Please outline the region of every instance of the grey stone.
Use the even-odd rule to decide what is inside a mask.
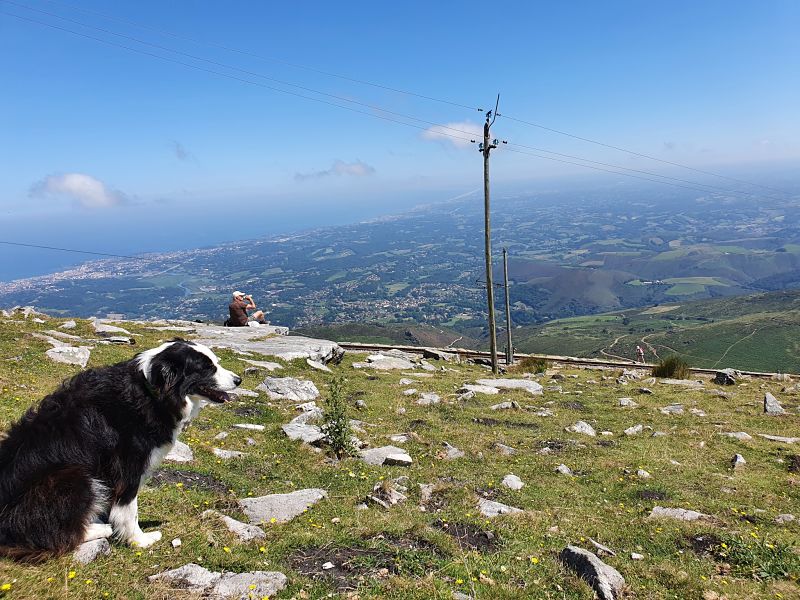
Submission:
[[[227,431],[223,431],[214,436],[215,441],[216,440],[223,440],[229,437],[229,433]]]
[[[399,385],[411,385],[415,383],[419,383],[416,380],[408,378],[401,378],[399,381]]]
[[[121,334],[129,336],[134,335],[126,329],[103,322],[99,320],[93,320],[92,325],[96,333],[102,336]]]
[[[631,555],[630,554],[632,560],[636,560],[637,561],[642,560],[644,559],[644,555],[638,553],[632,552]]]
[[[459,355],[455,353],[443,351],[435,348],[423,348],[423,358],[428,359],[439,360],[449,362],[459,362]]]
[[[299,440],[306,444],[313,445],[325,440],[326,436],[318,426],[300,423],[290,422],[290,423],[282,425],[282,429],[289,438],[294,441]]]
[[[517,453],[516,449],[501,443],[496,443],[492,446],[500,452],[500,454],[508,456],[513,455]]]
[[[424,406],[428,406],[440,403],[441,399],[437,394],[431,392],[427,393],[422,393],[420,397],[416,402],[417,405]]]
[[[790,444],[794,444],[795,443],[800,442],[800,437],[791,437],[779,436],[767,434],[758,434],[759,436],[768,440],[773,441]]]
[[[383,465],[387,457],[387,456],[395,454],[404,454],[405,450],[392,446],[385,446],[382,447],[365,450],[360,453],[361,459],[368,464],[378,466]]]
[[[395,356],[384,353],[370,355],[362,362],[353,363],[353,367],[359,369],[394,370],[404,370],[413,369],[417,366],[410,359],[399,356]]]
[[[383,464],[387,466],[410,466],[413,461],[409,454],[405,452],[398,453],[394,453],[387,455],[384,460]]]
[[[742,376],[738,371],[729,368],[716,372],[713,382],[718,385],[735,385],[737,379]]]
[[[452,600],[474,600],[472,596],[456,591],[452,591],[451,596]]]
[[[772,415],[785,415],[786,412],[775,397],[769,392],[766,392],[764,398],[764,410],[765,414]]]
[[[577,421],[576,423],[566,428],[566,431],[585,435],[595,437],[596,433],[592,426],[587,423],[583,421]]]
[[[232,427],[240,429],[255,431],[259,431],[261,432],[265,430],[265,426],[258,424],[242,423],[234,424]]]
[[[176,441],[169,453],[164,457],[164,461],[183,463],[190,462],[194,459],[193,452],[188,445],[180,441]]]
[[[210,571],[201,566],[194,563],[190,563],[181,567],[167,571],[148,577],[148,581],[163,581],[169,584],[173,587],[198,591],[204,591],[214,585],[221,577],[220,573]]]
[[[632,436],[640,434],[643,430],[643,426],[642,424],[638,424],[636,425],[628,428],[624,430],[624,434],[628,436]]]
[[[287,577],[281,572],[255,571],[244,573],[223,573],[210,590],[209,597],[214,600],[227,600],[234,598],[241,600],[252,598],[272,597],[284,589],[287,584]]]
[[[64,329],[69,330],[74,329],[78,326],[77,325],[76,321],[72,320],[68,320],[59,326],[60,329]]]
[[[792,514],[779,514],[775,519],[775,523],[780,525],[784,525],[795,521],[796,517]]]
[[[731,465],[734,470],[738,469],[742,467],[746,464],[746,461],[742,455],[737,453],[734,456],[731,461]]]
[[[307,364],[314,369],[317,370],[329,373],[333,372],[328,366],[323,363],[312,359],[307,357],[306,362]]]
[[[366,498],[370,501],[388,509],[390,507],[405,501],[407,497],[404,493],[407,489],[401,480],[408,478],[398,478],[398,479],[380,482],[376,483],[371,494]]]
[[[260,391],[266,392],[271,399],[286,400],[290,400],[298,402],[304,402],[315,400],[320,394],[313,382],[289,377],[282,378],[266,377],[262,383],[256,388]]]
[[[543,387],[537,382],[527,379],[478,379],[475,384],[479,385],[503,389],[519,389],[527,392],[533,395],[541,395],[543,392]]]
[[[691,408],[689,412],[693,415],[696,416],[700,417],[704,417],[707,415],[706,414],[703,410],[695,408]]]
[[[411,396],[416,394],[417,393],[417,389],[413,388],[410,388],[405,390],[401,393],[406,396]]]
[[[659,383],[666,385],[680,386],[689,388],[698,389],[703,389],[703,381],[692,380],[676,379],[665,378],[659,380]]]
[[[638,469],[636,473],[639,478],[643,479],[647,479],[651,478],[651,474],[645,470],[643,469]]]
[[[575,546],[569,545],[559,555],[559,560],[566,566],[574,571],[592,587],[600,600],[616,600],[620,598],[626,581],[616,569],[605,563],[592,552]]]
[[[249,520],[251,524],[270,523],[274,519],[279,523],[286,523],[307,510],[328,495],[324,489],[310,488],[283,494],[274,494],[260,497],[239,499],[238,504]]]
[[[594,538],[589,537],[588,540],[595,548],[599,553],[603,553],[609,556],[616,556],[616,553],[608,547],[600,543],[593,539]]]
[[[669,405],[660,409],[660,413],[668,415],[683,415],[684,411],[683,405],[679,404],[672,404],[674,405]]]
[[[75,551],[72,558],[81,565],[85,565],[92,562],[102,555],[111,555],[111,546],[107,538],[101,538],[82,543]]]
[[[563,464],[561,464],[557,466],[555,470],[560,474],[567,475],[573,475],[573,471],[570,468]]]
[[[652,394],[653,393],[652,390],[646,387],[642,387],[638,389],[638,393],[646,395]]]
[[[517,402],[511,401],[506,401],[490,406],[490,410],[499,410],[518,409],[521,407]]]
[[[631,398],[625,397],[619,399],[619,406],[623,407],[634,408],[638,407],[639,405]]]
[[[478,508],[483,517],[492,518],[502,515],[511,514],[516,514],[524,512],[523,510],[518,508],[509,506],[501,503],[481,498],[478,502]]]
[[[356,408],[361,409],[365,409],[367,406],[366,402],[362,399],[358,399],[355,403]]]
[[[45,352],[46,356],[55,362],[80,366],[81,368],[85,368],[90,358],[90,348],[82,346],[78,347],[64,346],[51,348]]]
[[[499,393],[499,388],[487,385],[469,384],[464,384],[458,391],[458,393],[465,393],[472,392],[478,394],[495,395]]]
[[[750,435],[745,432],[726,432],[720,434],[722,435],[736,439],[740,441],[749,441],[753,439],[751,435]]]
[[[239,458],[245,455],[244,453],[239,451],[229,450],[217,448],[212,448],[212,453],[219,458],[225,460]]]
[[[523,481],[517,476],[513,474],[509,474],[504,477],[501,484],[508,488],[516,491],[521,489],[525,485]]]
[[[452,460],[464,457],[465,453],[461,450],[453,446],[446,442],[443,442],[444,450],[442,456],[443,459],[448,460]]]
[[[201,516],[205,518],[213,517],[221,521],[231,533],[233,533],[240,541],[245,542],[266,537],[264,530],[257,526],[244,523],[223,514],[215,510],[205,510]]]
[[[239,397],[253,397],[257,398],[259,395],[257,392],[243,388],[239,387],[234,392],[230,392],[230,394]]]
[[[394,434],[389,436],[389,440],[394,443],[399,443],[403,444],[408,442],[410,438],[407,434]]]
[[[425,504],[430,501],[435,488],[435,484],[418,484],[420,491],[420,504],[424,505]]]
[[[202,324],[192,324],[197,326],[198,342],[213,348],[227,348],[237,351],[275,357],[287,361],[310,358],[323,364],[338,363],[344,354],[344,350],[335,342],[298,336],[285,336],[286,328],[271,326],[247,327],[227,327]]]
[[[246,359],[241,359],[242,361],[251,365],[258,368],[262,368],[270,372],[284,368],[278,363],[267,361],[262,361]]]
[[[659,506],[654,506],[648,518],[666,518],[684,521],[693,521],[705,519],[709,519],[709,516],[693,510],[678,508],[667,508]]]

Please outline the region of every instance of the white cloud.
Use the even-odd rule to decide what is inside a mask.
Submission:
[[[124,204],[128,199],[125,194],[109,187],[103,182],[89,175],[78,173],[68,173],[61,175],[51,175],[33,185],[31,189],[31,196],[56,195],[70,198],[80,206],[86,208],[102,208]]]
[[[472,145],[471,140],[482,140],[483,134],[483,126],[469,121],[448,123],[442,125],[436,125],[429,128],[422,132],[422,138],[428,140],[449,143],[458,148],[464,148]]]
[[[295,181],[303,181],[321,179],[332,175],[339,176],[345,175],[356,177],[362,177],[371,175],[375,173],[375,168],[359,160],[349,163],[337,159],[329,169],[325,170],[308,173],[295,173]]]

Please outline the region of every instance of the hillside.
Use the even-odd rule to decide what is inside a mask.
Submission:
[[[329,374],[310,367],[303,359],[284,361],[273,354],[284,338],[243,330],[216,351],[225,367],[243,375],[246,391],[228,404],[206,408],[180,438],[194,454],[188,463],[165,462],[139,496],[139,511],[146,530],[161,529],[164,539],[145,550],[113,544],[110,554],[83,566],[70,556],[27,567],[0,560],[0,597],[11,599],[55,598],[198,599],[198,593],[147,577],[193,562],[213,572],[244,573],[242,598],[259,588],[251,571],[279,571],[287,577],[286,589],[269,595],[273,600],[326,598],[409,600],[459,598],[591,600],[592,589],[558,558],[569,543],[594,552],[624,576],[628,598],[800,598],[800,524],[800,439],[768,440],[759,435],[796,436],[800,428],[798,382],[743,379],[723,390],[706,379],[692,385],[649,379],[647,373],[575,369],[553,365],[544,373],[513,372],[495,387],[518,377],[532,391],[486,388],[467,394],[458,390],[488,375],[485,368],[470,364],[421,362],[412,356],[394,356],[402,370],[379,370],[363,364],[368,357],[347,353]],[[356,457],[335,461],[328,450],[289,440],[280,427],[301,414],[296,402],[274,398],[255,388],[270,375],[312,381],[321,392],[317,405],[329,400],[332,378],[343,374],[347,411],[359,421],[356,435],[373,449],[392,443],[412,458],[410,466],[368,464]],[[78,367],[51,362],[44,354],[52,344],[40,336],[60,331],[65,319],[16,315],[0,318],[0,432]],[[90,368],[123,360],[172,336],[210,337],[213,330],[197,323],[122,322],[136,346],[109,344],[90,322],[78,320],[66,344],[91,346]],[[262,537],[242,542],[209,509],[246,522],[242,500],[319,487],[328,496],[286,523],[264,518]],[[789,414],[780,417],[764,415],[762,401],[766,390],[774,394]],[[690,509],[700,513],[694,522],[675,520],[656,507]],[[490,517],[496,501],[521,512]],[[730,458],[740,452],[747,463],[733,470]],[[243,452],[238,458],[215,455],[215,449]],[[248,361],[274,361],[273,373]]]
[[[645,348],[648,361],[655,361],[668,355],[677,354],[685,358],[692,366],[710,368],[732,367],[746,370],[776,372],[798,372],[800,368],[800,347],[795,334],[800,326],[800,290],[786,291],[656,306],[552,321],[544,325],[514,329],[515,345],[519,351],[577,356],[635,358],[637,344]]]

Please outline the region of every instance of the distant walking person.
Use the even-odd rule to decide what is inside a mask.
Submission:
[[[248,317],[247,311],[257,308],[251,295],[246,295],[242,292],[238,291],[234,291],[232,297],[232,301],[229,305],[229,318],[225,325],[233,327],[248,326],[249,318],[260,324],[267,324],[264,318],[264,314],[260,309]]]
[[[644,350],[641,346],[637,345],[636,347],[637,357],[637,362],[644,364],[645,362]]]

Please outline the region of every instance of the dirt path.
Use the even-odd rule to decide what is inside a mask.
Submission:
[[[657,334],[653,333],[645,336],[641,338],[641,342],[653,353],[656,359],[660,360],[660,358],[655,347],[648,342],[647,339]]]
[[[712,368],[716,368],[719,364],[733,347],[743,341],[753,336],[760,329],[756,328],[749,334],[743,337],[731,344],[714,364]]]
[[[610,350],[623,338],[628,334],[624,334],[619,336],[607,347],[600,350],[600,353],[605,356],[618,359],[625,360],[625,361],[630,360],[629,358],[620,356],[612,353],[606,352],[606,349]]]

